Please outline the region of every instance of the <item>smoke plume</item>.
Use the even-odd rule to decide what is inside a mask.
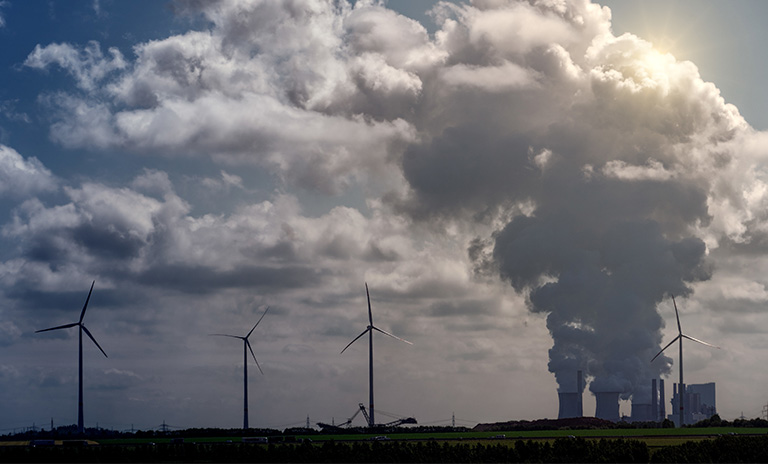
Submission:
[[[495,232],[473,241],[469,250],[477,269],[493,270],[527,298],[530,311],[547,314],[547,326],[554,341],[548,366],[562,388],[569,390],[576,370],[584,370],[593,392],[619,392],[622,398],[646,394],[648,380],[670,371],[671,358],[649,362],[660,347],[663,322],[656,307],[671,295],[687,296],[693,283],[710,279],[712,269],[702,231],[711,226],[716,170],[730,161],[730,147],[747,126],[732,106],[726,105],[715,87],[702,81],[695,66],[654,50],[651,44],[631,35],[616,37],[610,31],[610,11],[587,1],[554,2],[475,1],[469,6],[443,5],[436,15],[444,20],[437,37],[448,53],[438,78],[423,86],[442,99],[433,103],[442,119],[423,121],[430,136],[406,149],[401,166],[410,190],[395,205],[412,216],[447,221],[470,220],[491,225]]]

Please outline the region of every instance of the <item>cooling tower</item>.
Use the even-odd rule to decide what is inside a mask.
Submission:
[[[618,422],[620,418],[619,415],[619,392],[595,392],[596,400],[596,408],[595,417],[598,418]]]
[[[647,422],[653,420],[653,413],[652,415],[653,408],[651,404],[642,404],[633,402],[631,406],[631,422]]]
[[[582,392],[583,388],[582,383],[582,371],[578,371],[576,374],[575,391],[558,391],[559,405],[558,419],[577,417],[583,417],[582,396]]]
[[[582,398],[584,386],[583,381],[583,375],[580,369],[577,373],[577,390],[578,394],[577,401],[577,417],[584,417],[583,410],[583,400]]]
[[[559,402],[559,406],[558,419],[581,417],[579,414],[578,393],[570,393],[558,392]]]

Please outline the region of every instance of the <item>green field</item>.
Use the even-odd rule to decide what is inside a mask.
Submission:
[[[768,434],[768,428],[710,427],[712,428],[688,428],[646,429],[556,430],[521,431],[465,432],[425,433],[394,433],[385,435],[390,439],[397,440],[423,440],[434,439],[438,440],[479,439],[491,439],[500,435],[504,435],[505,439],[560,438],[571,436],[586,438],[623,438],[646,437],[713,437],[723,435],[761,435]],[[310,435],[296,436],[303,438],[309,438],[314,441],[335,440],[363,440],[372,438],[381,434],[351,434],[347,435]]]
[[[556,439],[570,436],[584,438],[638,438],[652,446],[662,446],[666,444],[679,444],[686,441],[703,439],[725,435],[768,435],[768,428],[710,427],[712,428],[701,428],[633,429],[565,430],[513,431],[477,432],[409,433],[390,433],[385,436],[391,440],[450,440],[507,442],[519,439]],[[295,435],[296,440],[308,439],[313,442],[336,441],[354,441],[369,440],[382,434],[326,434],[324,435]],[[171,438],[157,438],[104,439],[98,440],[101,444],[153,443],[162,444],[169,443]],[[224,443],[228,441],[235,443],[241,442],[241,437],[189,437],[185,441],[199,443]],[[503,438],[495,438],[503,435]]]
[[[371,434],[291,436],[275,435],[278,444],[245,444],[240,437],[223,436],[195,437],[191,430],[183,443],[170,443],[171,437],[99,439],[100,446],[78,446],[62,443],[57,446],[26,446],[28,442],[0,443],[0,462],[319,462],[457,462],[638,462],[768,462],[768,428],[724,428],[573,430],[511,432],[401,433],[388,434],[388,440],[370,440]],[[177,432],[171,435],[178,440],[183,434]],[[299,441],[306,437],[313,441]]]

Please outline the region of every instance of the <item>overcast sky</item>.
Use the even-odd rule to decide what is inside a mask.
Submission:
[[[568,389],[577,368],[586,372],[590,391],[620,391],[622,414],[647,396],[651,377],[667,378],[667,399],[677,378],[677,350],[648,362],[677,333],[670,293],[676,295],[684,332],[723,348],[686,344],[686,383],[717,382],[718,410],[725,419],[760,416],[768,374],[765,369],[768,250],[768,120],[762,1],[626,1],[550,0],[399,1],[254,0],[95,0],[71,2],[4,0],[0,2],[0,406],[0,434],[31,425],[77,423],[77,330],[38,333],[34,330],[76,322],[92,281],[96,281],[84,322],[110,358],[85,339],[85,426],[153,428],[164,422],[181,427],[239,427],[242,423],[242,347],[239,341],[208,333],[246,334],[269,305],[250,341],[265,375],[250,367],[250,426],[282,428],[320,421],[343,421],[368,400],[367,344],[361,339],[340,356],[341,349],[368,326],[364,283],[369,283],[375,325],[413,342],[413,346],[375,335],[376,410],[414,417],[422,424],[449,424],[453,412],[460,424],[558,416],[557,388]],[[594,413],[593,395],[585,394],[585,414]]]

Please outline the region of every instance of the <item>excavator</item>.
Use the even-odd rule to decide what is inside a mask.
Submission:
[[[325,431],[343,430],[351,425],[352,421],[356,418],[358,414],[362,413],[365,419],[367,425],[370,423],[370,418],[364,404],[359,402],[359,409],[345,422],[335,425],[328,424],[320,422],[316,424]],[[376,424],[377,427],[392,427],[404,424],[417,424],[416,418],[411,417],[399,418],[393,421],[381,424]],[[395,418],[395,416],[383,412],[377,409],[375,412]]]

